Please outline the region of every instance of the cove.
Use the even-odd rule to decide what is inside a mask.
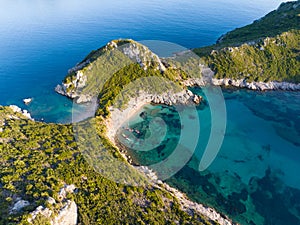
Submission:
[[[198,105],[197,110],[199,119],[200,133],[195,151],[189,162],[179,172],[165,181],[185,193],[190,199],[213,207],[241,224],[300,224],[300,179],[296,171],[300,171],[300,121],[299,92],[289,92],[279,91],[259,92],[246,90],[228,89],[223,89],[227,112],[227,125],[223,143],[215,160],[206,170],[199,172],[198,166],[207,144],[211,129],[211,116],[209,103]],[[179,113],[175,107],[160,105],[146,105],[122,126],[131,129],[136,138],[144,139],[152,135],[149,129],[150,120],[160,117],[167,126],[166,134],[155,148],[147,151],[143,151],[127,148],[127,153],[132,159],[134,164],[150,166],[155,163],[168,159],[178,144],[182,130]],[[203,95],[201,88],[192,88],[192,92]],[[121,140],[122,129],[118,136]],[[190,136],[194,135],[191,131]]]

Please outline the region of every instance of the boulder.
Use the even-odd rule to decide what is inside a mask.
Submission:
[[[202,96],[194,95],[193,102],[196,104],[200,104],[202,100]]]
[[[14,204],[14,205],[11,210],[11,213],[16,212],[18,212],[23,208],[30,205],[31,204],[27,201],[20,199]]]
[[[64,207],[60,210],[58,216],[56,216],[51,224],[54,225],[76,225],[77,223],[77,216],[78,218],[77,211],[77,206],[75,202],[73,201],[68,200]]]
[[[27,98],[23,99],[24,104],[28,105],[32,102],[32,98]]]

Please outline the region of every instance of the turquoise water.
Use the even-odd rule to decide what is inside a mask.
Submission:
[[[102,46],[112,39],[123,38],[131,38],[137,40],[160,40],[172,42],[188,48],[203,46],[214,43],[220,35],[230,30],[247,24],[279,6],[281,0],[256,1],[218,0],[205,1],[201,0],[182,1],[174,0],[158,1],[131,0],[125,1],[117,0],[113,1],[103,0],[104,1],[93,0],[81,1],[77,0],[29,1],[18,1],[0,0],[0,105],[15,104],[28,110],[37,119],[43,119],[49,122],[71,122],[72,101],[54,93],[54,87],[61,82],[68,70],[85,57],[92,49],[96,49]],[[23,104],[22,99],[32,97],[34,101],[28,106]]]
[[[165,181],[186,193],[191,199],[214,207],[242,224],[300,224],[300,179],[298,171],[300,171],[300,108],[299,104],[300,93],[290,92],[258,92],[242,90],[224,89],[223,92],[225,99],[227,111],[227,125],[224,140],[220,150],[215,160],[206,170],[199,172],[198,167],[211,131],[211,117],[209,103],[200,105],[197,109],[200,125],[200,133],[197,147],[191,160],[177,173]],[[128,149],[128,153],[136,164],[151,165],[168,159],[178,144],[183,131],[178,111],[173,107],[148,105],[139,112],[144,112],[142,117],[138,114],[128,122],[129,127],[139,131],[137,137],[142,139],[151,136],[149,129],[149,122],[155,118],[160,117],[167,125],[167,134],[156,148],[150,151],[141,151]],[[194,92],[200,94],[204,94],[201,89],[195,87]],[[191,122],[196,121],[195,118],[191,118]],[[180,158],[174,164],[180,163]],[[190,132],[191,137],[194,132]]]
[[[187,48],[198,47],[214,43],[221,34],[233,29],[250,23],[279,6],[281,0],[253,1],[219,0],[204,1],[200,0],[181,1],[175,0],[158,1],[130,0],[101,1],[91,0],[15,1],[1,0],[0,5],[0,105],[15,104],[29,111],[35,119],[62,123],[71,121],[73,102],[68,99],[55,93],[54,88],[64,78],[68,69],[72,67],[93,49],[97,49],[112,39],[121,38],[131,38],[137,40],[160,40],[172,42]],[[207,170],[199,172],[198,166],[209,137],[211,126],[209,105],[202,105],[197,108],[197,116],[189,115],[190,111],[182,109],[182,113],[186,115],[191,122],[196,124],[200,121],[200,133],[196,150],[189,163],[166,181],[185,192],[191,199],[214,207],[243,224],[300,224],[300,177],[298,176],[300,155],[300,94],[291,92],[269,92],[261,93],[242,90],[223,90],[226,101],[227,113],[227,125],[224,142],[216,158]],[[147,128],[152,118],[161,117],[168,126],[167,135],[154,150],[144,152],[128,151],[136,163],[147,165],[167,161],[179,141],[179,137],[185,130],[181,123],[178,109],[161,106],[147,106],[147,121],[138,116],[133,119],[131,125],[140,132],[137,136],[144,139],[150,135]],[[25,106],[21,99],[29,97],[33,98],[32,104]],[[194,137],[196,133],[191,131],[190,137]],[[195,92],[202,93],[200,89],[194,89]]]

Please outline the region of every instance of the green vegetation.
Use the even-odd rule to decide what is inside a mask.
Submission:
[[[186,75],[179,70],[170,68],[164,71],[159,69],[160,63],[160,59],[144,46],[132,40],[115,40],[110,42],[105,46],[95,51],[93,51],[81,62],[82,66],[79,66],[76,71],[72,70],[66,77],[63,82],[67,85],[67,93],[76,93],[79,95],[100,96],[101,100],[101,108],[105,108],[118,94],[120,94],[120,90],[130,83],[138,79],[148,77],[158,77],[165,78],[168,80],[176,82]],[[122,52],[132,48],[139,52],[138,57],[142,59],[142,62],[138,62],[134,59],[131,59]],[[78,81],[77,72],[81,72],[86,79],[85,85],[82,88],[75,85]],[[145,68],[140,65],[141,63],[145,65]],[[161,86],[159,83],[157,87]],[[135,96],[132,92],[131,95]]]
[[[248,42],[258,41],[267,37],[275,37],[275,36],[293,29],[300,30],[300,0],[297,1],[282,3],[277,10],[272,11],[265,16],[260,19],[256,20],[251,24],[231,31],[220,37],[216,44],[200,48],[195,48],[194,52],[200,56],[208,55],[213,50],[218,50],[225,47],[232,46],[238,46]]]
[[[3,130],[0,134],[0,152],[1,156],[0,171],[0,224],[27,224],[27,217],[37,206],[46,204],[46,199],[50,196],[60,203],[57,194],[64,183],[73,184],[77,187],[76,193],[67,197],[75,201],[78,207],[79,219],[79,224],[174,224],[176,220],[181,224],[211,224],[199,215],[191,216],[180,210],[177,200],[161,189],[153,188],[150,184],[142,187],[135,187],[118,184],[104,177],[93,169],[80,152],[74,138],[73,130],[71,125],[46,124],[25,119],[21,114],[15,113],[8,107],[0,107],[0,124],[4,123]],[[18,196],[19,197],[30,202],[30,205],[15,213],[10,214],[9,211]],[[108,151],[115,157],[119,157],[114,148],[106,142]],[[37,222],[45,223],[45,218],[39,217]]]
[[[299,83],[300,81],[300,30],[292,30],[292,31],[284,33],[273,38],[267,38],[258,42],[254,45],[243,44],[239,47],[227,48],[217,51],[213,51],[210,55],[205,58],[207,64],[215,73],[215,78],[226,78],[241,79],[245,78],[249,81],[261,81],[265,82],[272,81],[285,81]]]
[[[101,56],[107,52],[107,50],[111,50],[113,49],[112,47],[104,46],[96,50],[91,51],[79,64],[83,63],[87,61],[89,61],[91,63],[98,59]],[[112,40],[112,42],[116,43],[118,45],[122,45],[131,43],[131,40],[124,40],[120,39],[122,40]]]
[[[222,36],[215,45],[194,49],[194,52],[201,57],[205,62],[215,73],[217,78],[231,78],[238,79],[245,78],[249,81],[285,81],[299,83],[300,81],[300,15],[300,0],[292,2],[282,3],[278,9],[271,12],[264,17],[247,26],[233,30]]]
[[[258,20],[256,20],[251,24],[234,30],[229,32],[220,38],[218,42],[221,44],[231,45],[240,44],[251,41],[259,40],[263,38],[269,37],[273,37],[287,31],[294,29],[300,29],[300,2],[299,0],[295,2],[290,2],[282,3],[277,10],[272,11],[265,16]]]
[[[27,224],[28,214],[41,205],[46,205],[57,213],[57,208],[46,203],[47,197],[52,197],[60,204],[57,194],[64,184],[74,184],[77,188],[76,194],[69,194],[68,198],[72,199],[78,204],[79,224],[212,224],[198,214],[191,216],[181,210],[178,201],[164,190],[153,186],[146,182],[144,177],[132,168],[121,156],[119,150],[110,143],[104,135],[106,128],[102,118],[109,115],[109,106],[116,103],[121,109],[131,97],[135,97],[139,91],[144,90],[156,93],[162,93],[171,90],[181,90],[180,81],[199,74],[191,65],[199,64],[199,59],[188,57],[175,62],[170,59],[166,60],[174,67],[169,67],[163,72],[157,68],[157,60],[150,55],[146,56],[148,62],[149,57],[153,60],[145,69],[125,56],[122,52],[114,48],[114,44],[109,44],[89,54],[81,63],[79,69],[87,79],[85,85],[80,87],[70,83],[77,80],[77,75],[75,71],[70,72],[63,82],[70,84],[66,91],[82,94],[99,95],[99,107],[96,118],[72,125],[47,124],[30,120],[6,107],[0,107],[0,224]],[[215,45],[193,50],[201,57],[201,64],[206,63],[216,74],[217,78],[231,77],[235,79],[245,78],[249,81],[271,81],[269,80],[300,82],[300,7],[299,1],[290,3],[284,3],[276,10],[250,25],[235,30],[224,35]],[[10,213],[10,210],[18,198],[29,201],[31,205],[24,207],[21,211]],[[122,178],[132,182],[137,182],[143,185],[137,187],[116,183]],[[117,171],[114,175],[114,180],[110,179],[110,174],[98,173],[103,167],[108,171]],[[113,42],[119,46],[134,42],[129,40],[119,40]],[[47,224],[46,218],[39,216],[35,224]],[[83,140],[92,141],[86,145]],[[81,153],[84,148],[85,154]],[[101,168],[96,166],[101,164]]]
[[[87,79],[86,83],[84,87],[80,89],[76,89],[76,87],[72,84],[68,87],[67,91],[68,93],[72,92],[76,92],[82,94],[97,95],[102,88],[104,83],[115,73],[121,68],[132,63],[132,61],[117,49],[113,50],[106,50],[105,48],[101,48],[101,49],[89,54],[90,58],[90,62],[80,69],[80,70],[84,75]],[[64,80],[64,84],[65,83],[69,84],[71,82],[76,81],[76,74],[73,70],[72,72],[68,74]]]
[[[180,79],[181,74],[180,70],[168,69],[164,72],[151,68],[144,70],[137,64],[131,64],[126,66],[113,75],[104,85],[102,89],[99,94],[99,104],[98,115],[106,116],[109,115],[108,107],[114,104],[114,103],[118,103],[118,107],[120,108],[124,107],[130,98],[136,97],[138,92],[143,90],[152,93],[157,93],[157,94],[172,90],[179,92],[182,88],[177,84]]]

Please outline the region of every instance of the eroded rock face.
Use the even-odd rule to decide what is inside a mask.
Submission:
[[[229,78],[219,79],[212,78],[212,83],[213,85],[224,86],[231,86],[243,88],[247,88],[253,90],[265,91],[266,90],[282,90],[295,91],[299,91],[300,89],[300,84],[297,84],[285,82],[266,82],[268,83],[262,82],[252,82],[248,83],[245,79],[234,80]]]
[[[17,106],[15,105],[10,105],[9,107],[14,111],[12,112],[20,113],[27,118],[33,120],[30,114],[27,110],[23,110]]]
[[[134,41],[129,39],[127,40],[118,40],[109,42],[101,51],[110,51],[117,48],[134,63],[138,63],[142,69],[146,70],[150,68],[164,72],[166,69],[160,58],[145,46]],[[77,65],[68,71],[71,75],[68,80],[60,84],[55,87],[55,91],[60,94],[76,100],[76,103],[81,103],[90,102],[94,96],[82,93],[82,89],[88,85],[87,83],[88,77],[86,76],[85,69],[92,70],[95,63],[88,59],[87,60]]]
[[[246,88],[252,90],[264,91],[267,90],[275,90],[296,91],[300,91],[300,84],[297,84],[285,82],[278,82],[274,81],[268,82],[248,82],[244,79],[240,79],[236,80],[228,78],[221,79],[213,78],[209,81],[205,81],[201,78],[192,78],[182,82],[187,86],[203,86],[211,84],[211,85],[220,86],[231,86],[241,88]]]
[[[78,219],[77,206],[75,202],[67,199],[67,194],[70,193],[74,193],[75,189],[76,189],[75,185],[71,184],[73,185],[66,185],[62,188],[58,194],[58,197],[60,202],[56,202],[54,198],[50,197],[48,198],[47,203],[57,208],[58,205],[60,207],[59,208],[58,212],[54,211],[53,210],[46,207],[42,206],[37,207],[35,211],[34,211],[30,214],[31,216],[28,220],[29,223],[33,223],[37,216],[41,215],[47,219],[49,219],[50,224],[53,225],[76,225]],[[53,214],[57,215],[53,219]]]
[[[76,225],[77,223],[77,216],[78,218],[77,211],[77,206],[75,202],[73,201],[68,200],[64,206],[59,212],[58,216],[56,216],[51,224],[54,225]]]
[[[127,45],[126,44],[124,48],[121,48],[123,53],[135,62],[139,63],[141,67],[145,70],[150,67],[154,65],[157,67],[155,69],[162,71],[163,73],[166,69],[166,68],[163,64],[158,56],[151,51],[145,46],[133,41],[131,43]]]
[[[18,200],[14,205],[11,210],[10,213],[18,212],[25,207],[31,204],[27,201],[20,199],[18,199]]]

